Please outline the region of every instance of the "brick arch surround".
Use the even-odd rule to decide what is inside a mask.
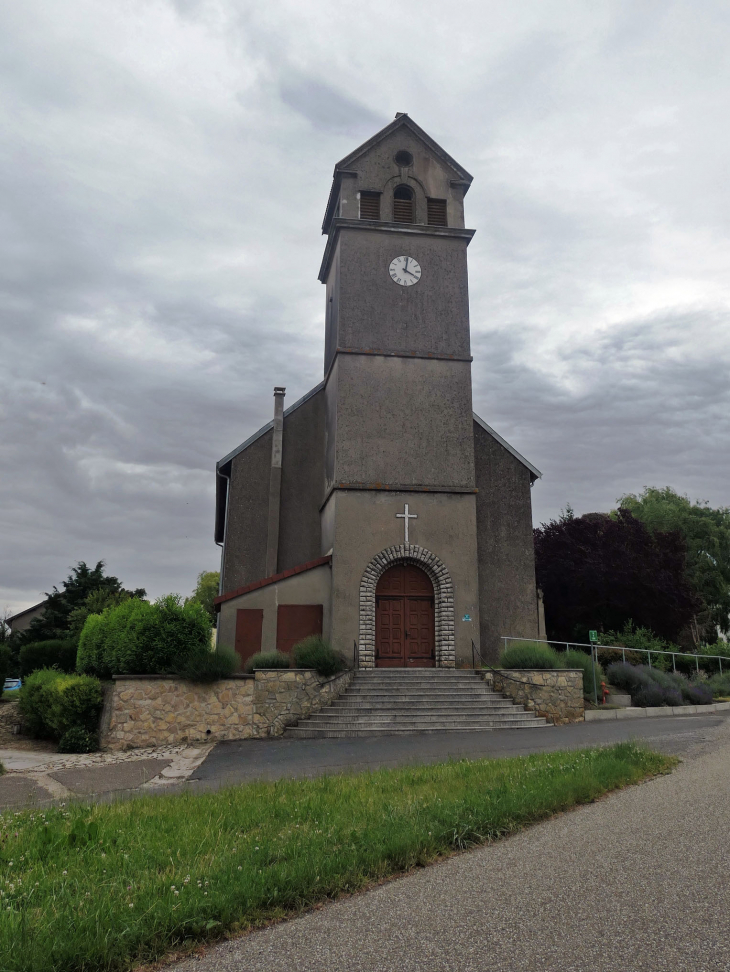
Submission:
[[[359,666],[364,669],[375,668],[375,593],[378,580],[385,570],[397,563],[412,563],[425,571],[433,584],[435,597],[435,658],[437,667],[455,668],[455,628],[453,583],[448,569],[441,560],[425,548],[409,543],[386,548],[374,557],[365,570],[360,583],[359,622]]]

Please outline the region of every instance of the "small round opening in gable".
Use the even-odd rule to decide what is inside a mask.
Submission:
[[[412,165],[413,161],[413,157],[411,153],[405,150],[399,150],[395,156],[395,161],[398,166],[403,167]]]

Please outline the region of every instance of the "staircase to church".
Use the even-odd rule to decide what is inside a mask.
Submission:
[[[510,699],[492,690],[478,672],[443,669],[394,669],[359,670],[348,689],[330,705],[285,731],[287,737],[310,738],[332,738],[453,731],[472,731],[508,728],[533,728],[547,725],[545,719],[525,710]]]

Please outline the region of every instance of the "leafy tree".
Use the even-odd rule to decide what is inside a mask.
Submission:
[[[109,597],[123,595],[130,597],[143,598],[146,593],[144,589],[125,591],[119,579],[113,576],[104,574],[105,561],[100,561],[92,568],[82,561],[71,569],[71,573],[63,583],[61,591],[54,585],[52,593],[46,594],[47,600],[45,610],[41,616],[33,619],[28,628],[19,638],[19,642],[24,644],[52,639],[65,639],[71,633],[78,630],[79,615],[73,612],[85,608],[89,596],[102,592],[99,596]]]
[[[686,546],[679,531],[652,532],[626,509],[619,509],[615,515],[593,513],[578,517],[565,515],[534,530],[537,580],[544,593],[546,623],[550,639],[586,641],[589,629],[620,630],[631,619],[636,625],[650,629],[662,637],[673,640],[697,610],[698,600],[685,574]]]
[[[219,595],[219,587],[220,575],[218,571],[204,571],[198,575],[196,587],[192,595],[188,598],[186,598],[185,603],[198,603],[205,609],[209,616],[213,626],[216,625],[217,617],[214,608],[214,599]]]
[[[628,494],[618,500],[620,510],[628,510],[654,534],[671,531],[680,532],[686,544],[686,573],[701,602],[692,618],[691,629],[695,644],[707,639],[715,640],[717,627],[724,633],[730,632],[730,508],[712,509],[707,502],[691,502],[688,497],[679,495],[669,487],[661,489],[648,487],[640,495]]]

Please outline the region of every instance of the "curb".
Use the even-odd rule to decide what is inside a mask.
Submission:
[[[598,710],[585,710],[585,721],[601,721],[617,719],[646,718],[668,716],[680,716],[698,714],[705,714],[730,710],[730,701],[705,705],[699,705],[677,706],[673,707],[663,706],[644,708],[639,707],[604,711]]]

